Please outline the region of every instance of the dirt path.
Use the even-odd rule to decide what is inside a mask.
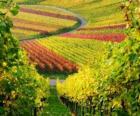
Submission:
[[[56,84],[56,79],[50,79],[50,84],[51,86],[55,86]],[[63,82],[65,80],[60,80],[58,81]]]

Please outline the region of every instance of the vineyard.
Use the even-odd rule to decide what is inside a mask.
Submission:
[[[140,0],[14,0],[4,0],[0,2],[0,72],[0,116],[80,116],[140,116],[140,111],[140,60]]]
[[[100,8],[97,4],[93,2],[93,5],[88,4],[88,3],[82,7],[80,5],[77,7],[71,6],[70,10],[75,12],[83,17],[83,19],[80,18],[82,17],[77,16],[70,12],[69,13],[64,10],[64,11],[59,12],[60,9],[55,10],[57,9],[54,7],[42,7],[39,5],[29,5],[27,6],[23,5],[20,10],[20,12],[16,17],[16,19],[14,16],[15,25],[13,32],[18,36],[22,35],[23,37],[19,37],[25,39],[28,39],[32,38],[34,39],[42,37],[43,39],[34,40],[46,49],[48,49],[58,55],[64,57],[65,60],[75,63],[72,65],[78,65],[93,64],[93,59],[98,59],[100,51],[102,54],[106,47],[105,47],[104,43],[95,41],[98,40],[103,41],[120,42],[124,40],[126,36],[124,32],[126,25],[123,13],[121,9],[120,8],[121,1],[115,1],[113,2],[108,0],[108,2],[104,3],[105,2],[100,2],[101,6]],[[42,62],[40,62],[40,58],[38,58],[35,56],[34,60],[42,70],[46,69],[44,68],[48,66],[48,70],[54,71],[58,70],[62,73],[64,69],[65,71],[63,72],[77,72],[76,68],[70,69],[72,71],[65,70],[65,68],[63,69],[61,65],[57,68],[58,66],[54,66],[54,63],[50,63],[50,59],[49,58]],[[79,22],[79,25],[84,25],[76,30],[69,33],[69,29],[77,28],[76,26]],[[95,7],[98,13],[94,14],[91,17],[89,10],[95,9]],[[83,11],[83,7],[89,7],[89,9],[84,13]],[[48,36],[53,35],[54,35],[58,32],[59,36],[51,37]],[[106,9],[108,13],[103,15],[104,8],[105,9]],[[109,12],[113,9],[118,11],[114,14],[114,12]],[[37,49],[36,49],[35,48],[36,56],[38,51]],[[116,23],[116,18],[112,18],[114,17],[118,17],[118,19]],[[52,0],[51,5],[55,4]],[[47,2],[46,1],[45,5],[51,3]],[[30,51],[29,53],[30,57],[32,56]],[[64,5],[64,1],[62,4],[60,1],[60,4]],[[93,45],[97,47],[92,48]],[[36,17],[38,17],[38,20],[36,20]],[[31,47],[33,46],[31,45],[27,45]],[[103,46],[100,49],[99,46]],[[84,19],[85,21],[86,19],[86,25],[85,23]],[[94,17],[98,17],[97,19]],[[52,68],[52,67],[56,67],[56,68]],[[81,4],[83,4],[82,1]],[[22,33],[24,33],[24,37],[23,34]],[[27,46],[26,49],[28,49]],[[30,18],[33,17],[35,18]],[[47,38],[44,37],[46,36]],[[92,55],[95,54],[97,55]],[[88,61],[90,60],[91,62]]]
[[[67,72],[77,72],[78,68],[78,66],[77,66],[71,62],[56,54],[50,50],[44,47],[40,44],[35,41],[24,41],[26,42],[22,42],[21,47],[22,47],[26,50],[29,55],[29,60],[30,58],[31,62],[36,62],[41,70],[42,71],[49,70],[47,71],[52,71],[56,72],[54,71]]]
[[[97,59],[97,60],[101,59],[100,56],[101,52],[103,55],[105,52],[105,46],[106,46],[104,42],[104,44],[97,41],[89,40],[85,40],[77,38],[73,39],[66,37],[59,37],[55,36],[57,37],[50,37],[49,39],[45,39],[37,40],[36,41],[43,46],[46,47],[51,50],[57,53],[58,54],[59,54],[65,58],[81,66],[88,63],[89,64],[93,65],[92,61],[94,60],[92,59]]]
[[[20,40],[27,39],[38,38],[44,36],[48,36],[52,34],[59,33],[60,31],[64,31],[64,30],[69,28],[73,28],[79,23],[77,18],[71,14],[67,14],[63,11],[64,13],[59,14],[57,12],[60,12],[54,8],[52,9],[48,7],[47,9],[44,5],[43,8],[39,6],[34,6],[30,5],[26,6],[25,5],[20,7],[20,11],[18,15],[15,17],[13,17],[14,22],[14,26],[13,30],[12,30],[16,37],[22,39]]]

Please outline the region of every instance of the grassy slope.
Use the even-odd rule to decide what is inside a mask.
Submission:
[[[69,110],[61,103],[60,102],[58,98],[57,93],[55,87],[51,87],[50,93],[51,91],[51,96],[50,96],[48,101],[49,105],[48,106],[44,111],[43,115],[41,116],[70,116]]]
[[[117,23],[124,22],[123,18],[123,14],[119,7],[120,6],[120,2],[124,1],[122,0],[73,0],[71,1],[67,0],[63,1],[65,0],[60,0],[58,3],[57,0],[53,0],[49,1],[45,0],[44,2],[41,2],[41,4],[46,5],[52,5],[62,7],[64,7],[75,12],[75,13],[79,14],[85,18],[90,24],[90,25],[94,23],[94,26],[96,22],[98,23],[96,24],[102,24],[107,25],[111,23]],[[98,22],[99,20],[101,22],[99,23]],[[117,16],[117,20],[116,18]]]

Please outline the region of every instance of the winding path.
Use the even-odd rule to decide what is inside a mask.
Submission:
[[[50,84],[51,86],[55,86],[56,84],[56,79],[50,79]],[[60,80],[58,81],[63,82],[65,80]]]

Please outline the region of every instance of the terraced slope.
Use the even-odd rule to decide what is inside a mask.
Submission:
[[[58,3],[56,0],[52,0],[50,1],[44,0],[44,1],[37,3],[42,5],[43,3],[44,7],[38,6],[32,6],[31,4],[30,8],[26,6],[22,6],[21,10],[21,14],[14,20],[16,21],[23,22],[28,20],[25,25],[21,25],[23,23],[19,23],[21,26],[20,29],[18,23],[15,23],[17,26],[17,30],[21,29],[26,30],[26,34],[29,30],[30,32],[31,33],[36,32],[40,34],[45,34],[45,35],[55,30],[56,31],[57,29],[61,31],[62,27],[64,30],[71,28],[71,26],[75,25],[77,20],[76,21],[75,15],[74,17],[72,13],[63,12],[59,12],[59,10],[54,10],[54,7],[50,8],[51,7],[47,7],[44,5],[53,5],[57,7],[62,7],[74,12],[77,13],[77,18],[80,14],[87,22],[87,24],[80,28],[70,33],[60,34],[62,35],[52,37],[48,37],[34,41],[30,41],[34,43],[34,42],[39,46],[43,46],[43,48],[50,50],[70,61],[74,62],[76,64],[81,65],[90,64],[95,67],[97,63],[105,53],[105,51],[106,45],[102,41],[106,41],[119,42],[123,41],[125,37],[124,32],[125,26],[126,26],[124,17],[121,9],[120,8],[122,1],[123,0],[108,0],[104,1],[104,0],[99,1],[95,0],[77,0],[73,1],[61,0]],[[57,23],[56,19],[60,19]],[[50,60],[46,58],[47,62],[48,61]],[[100,40],[100,41],[96,41],[96,40]],[[55,36],[55,33],[51,33],[54,34]]]
[[[62,37],[54,36],[56,37],[51,37],[47,39],[43,39],[35,40],[40,44],[49,49],[60,55],[69,60],[72,61],[77,64],[81,66],[87,64],[91,64],[93,67],[97,62],[97,61],[101,60],[103,55],[105,54],[105,47],[106,47],[105,43],[97,41],[90,39],[90,40],[75,38],[77,39],[73,39],[66,37]]]
[[[40,1],[38,0],[38,4],[55,6],[59,7],[66,8],[82,16],[87,20],[88,20],[90,24],[93,24],[94,22],[94,25],[88,25],[91,26],[95,26],[93,27],[100,25],[106,25],[114,23],[114,24],[117,23],[124,22],[123,15],[123,13],[121,9],[119,8],[121,3],[124,1],[122,0],[70,0],[59,0],[59,3],[58,0],[44,0]],[[25,1],[27,0],[23,0],[21,1]],[[96,22],[96,26],[95,24]]]
[[[52,51],[44,47],[40,44],[37,42],[33,40],[29,40],[31,41],[24,41],[21,43],[21,47],[25,49],[28,53],[29,57],[32,62],[36,62],[38,67],[41,71],[45,71],[62,72],[67,72],[71,73],[73,72],[77,72],[78,68],[78,66],[77,66],[73,63],[69,61],[64,59],[64,58],[59,55],[58,55]]]
[[[93,26],[95,27],[99,25],[101,26],[104,25],[109,25],[116,24],[124,22],[124,19],[122,10],[120,8],[120,4],[124,1],[122,0],[70,0],[72,1],[66,0],[59,0],[59,2],[56,1],[58,0],[54,0],[48,1],[49,0],[45,0],[39,3],[39,4],[41,3],[45,5],[50,5],[57,6],[61,7],[66,8],[84,17],[89,23],[88,27]],[[91,25],[92,24],[94,25]]]
[[[28,6],[22,5],[20,11],[19,15],[16,17],[14,17],[14,27],[13,31],[17,37],[18,37],[23,40],[26,40],[21,42],[21,47],[23,47],[28,53],[29,57],[31,61],[36,63],[38,68],[42,70],[40,71],[63,72],[69,72],[67,73],[77,72],[78,70],[78,66],[72,62],[67,60],[59,55],[55,53],[49,49],[43,46],[37,42],[32,40],[28,41],[26,39],[30,39],[34,38],[35,39],[42,36],[48,36],[63,33],[67,32],[79,27],[82,22],[79,17],[74,16],[74,14],[69,12],[62,9],[62,10],[60,8],[61,13],[57,8],[34,5],[36,6],[29,5],[31,6]]]
[[[15,0],[17,3],[22,4],[35,4],[48,5],[53,5],[61,7],[65,7],[63,6],[68,7],[70,7],[74,5],[78,5],[82,3],[86,3],[84,2],[87,1],[86,2],[90,0],[73,0],[69,1],[71,0],[59,0],[59,2],[56,0]]]
[[[59,3],[58,0],[44,0],[40,1],[38,0],[38,4],[55,6],[59,7],[66,8],[84,17],[89,23],[89,27],[93,26],[95,27],[99,25],[101,26],[104,25],[108,25],[117,24],[121,22],[121,23],[123,22],[124,24],[124,19],[122,10],[120,8],[120,4],[124,1],[122,0],[70,0],[59,0]],[[22,0],[25,1],[27,0]],[[91,25],[92,24],[94,25]]]
[[[126,24],[123,12],[121,8],[121,3],[122,5],[123,0],[76,0],[72,1],[64,0],[60,0],[58,3],[57,0],[53,0],[49,1],[45,0],[41,2],[38,4],[42,3],[45,5],[50,5],[57,6],[61,7],[66,8],[85,18],[85,19],[87,22],[87,24],[83,27],[77,31],[73,32],[75,35],[75,33],[78,34],[99,34],[114,33],[112,34],[124,33],[124,31],[123,31],[126,25]],[[96,37],[98,35],[96,35],[92,37]],[[98,40],[98,37],[97,38]]]
[[[23,39],[37,38],[42,36],[54,34],[60,33],[66,30],[66,29],[68,30],[72,28],[76,28],[75,27],[80,24],[79,23],[77,17],[76,17],[71,14],[66,13],[63,11],[62,13],[62,9],[60,14],[59,12],[60,12],[57,8],[57,11],[58,12],[55,12],[56,10],[48,7],[46,9],[45,5],[44,8],[40,6],[31,6],[33,5],[25,6],[26,5],[22,6],[21,5],[20,12],[16,17],[13,17],[14,21],[14,27],[13,31],[18,38]]]

